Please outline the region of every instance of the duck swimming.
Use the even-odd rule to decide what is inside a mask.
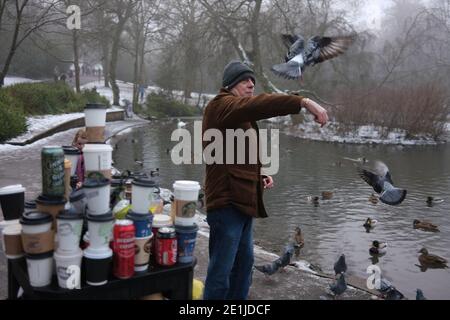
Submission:
[[[439,256],[431,254],[429,254],[427,248],[423,248],[418,252],[422,254],[418,257],[418,258],[421,265],[424,266],[432,268],[445,268],[449,267],[447,265],[448,261],[445,259]]]
[[[369,201],[374,204],[377,204],[379,200],[377,196],[376,195],[372,193],[373,194],[369,197]]]
[[[369,249],[369,253],[375,255],[384,255],[387,251],[387,243],[383,242],[380,242],[376,240],[372,242],[372,247]]]
[[[378,222],[377,220],[373,219],[372,220],[369,216],[365,222],[363,226],[366,228],[371,229],[375,227],[375,226]]]
[[[436,232],[440,232],[440,231],[437,226],[429,222],[423,221],[421,221],[416,219],[413,221],[413,225],[414,229],[420,229],[425,231]]]
[[[333,195],[333,192],[329,191],[323,191],[322,194],[322,200],[327,200],[332,199]]]
[[[307,199],[307,201],[312,203],[317,206],[319,205],[319,197],[317,196],[308,196]]]
[[[444,200],[439,198],[435,198],[430,196],[428,196],[426,202],[429,207],[431,207],[435,205],[436,204],[438,204],[444,202]]]

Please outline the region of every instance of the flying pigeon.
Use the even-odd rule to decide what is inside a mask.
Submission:
[[[335,284],[331,285],[330,286],[330,290],[335,294],[333,295],[338,296],[345,292],[347,288],[347,285],[345,279],[344,273],[343,272]]]
[[[334,265],[334,270],[336,275],[343,273],[344,273],[347,271],[347,267],[345,259],[345,255],[343,253],[339,258],[337,262]]]
[[[288,49],[288,52],[285,58],[285,63],[273,65],[271,69],[275,74],[281,77],[292,80],[298,79],[302,79],[306,66],[312,66],[338,56],[346,51],[355,40],[355,36],[353,35],[329,37],[313,36],[306,43],[303,37],[299,35],[293,35],[283,34],[282,37],[284,43]]]
[[[384,203],[390,205],[397,205],[403,202],[407,194],[407,190],[395,187],[390,174],[388,167],[383,162],[379,161],[375,161],[373,168],[366,167],[362,167],[358,168],[358,172],[361,178],[367,183],[373,187],[374,191],[380,194],[380,200]]]

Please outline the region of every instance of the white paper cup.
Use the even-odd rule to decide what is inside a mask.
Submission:
[[[106,112],[107,108],[105,105],[97,104],[87,104],[84,110],[85,114],[85,126],[88,127],[104,127],[106,123]]]
[[[83,254],[82,250],[78,248],[78,249],[71,253],[67,253],[55,252],[54,256],[56,264],[56,271],[58,279],[58,285],[62,288],[66,289],[68,280],[71,275],[67,269],[70,267],[76,267],[80,270],[79,275],[81,275],[81,265]],[[80,281],[82,279],[77,279]]]
[[[51,214],[35,211],[25,212],[20,220],[22,227],[22,232],[25,234],[37,234],[44,233],[50,231],[53,222],[53,218]]]
[[[76,252],[79,248],[79,243],[80,241],[83,223],[83,214],[74,214],[66,212],[61,212],[57,217],[57,224],[58,250],[60,254]]]
[[[199,192],[201,188],[199,182],[195,181],[191,181],[181,180],[182,181],[177,181],[173,184],[174,194],[174,198],[178,200],[189,201],[193,201],[197,202],[198,200]]]
[[[154,181],[147,179],[137,179],[132,182],[132,209],[134,213],[141,214],[148,214],[152,206],[158,201],[159,202],[160,198],[158,194],[159,193],[159,189],[158,185]]]
[[[108,144],[86,144],[83,149],[83,153],[85,164],[85,170],[88,172],[98,172],[102,171],[111,170],[112,166],[112,154],[113,148]]]
[[[83,186],[87,200],[87,206],[88,210],[91,215],[101,215],[108,211],[110,207],[110,183],[108,179],[97,180],[87,179]]]
[[[94,215],[88,214],[87,217],[88,222],[89,244],[89,248],[96,249],[104,248],[108,247],[111,240],[112,231],[114,224],[114,218],[110,210],[108,213],[101,215]]]
[[[18,223],[18,219],[16,224],[11,224],[2,230],[2,247],[7,259],[17,259],[23,257],[24,253],[21,238],[22,226]]]
[[[30,285],[34,287],[42,287],[50,285],[53,272],[53,251],[50,252],[36,255],[32,255],[28,254],[26,256]]]

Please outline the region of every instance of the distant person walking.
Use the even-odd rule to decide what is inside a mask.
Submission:
[[[139,88],[139,92],[140,102],[141,104],[144,100],[145,96],[145,87],[142,83]]]

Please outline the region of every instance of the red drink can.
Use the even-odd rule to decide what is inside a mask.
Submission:
[[[177,241],[176,232],[174,228],[167,227],[163,227],[158,230],[156,242],[156,261],[159,265],[164,266],[171,266],[177,263]]]
[[[130,278],[134,275],[135,243],[135,228],[132,220],[117,220],[114,227],[113,234],[113,249],[114,255],[113,272],[116,277],[120,279],[126,279]]]

